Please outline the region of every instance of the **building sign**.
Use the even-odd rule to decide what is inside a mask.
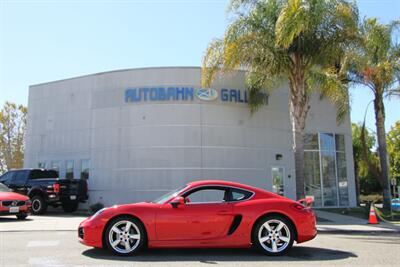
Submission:
[[[199,99],[203,100],[208,101],[216,100],[218,97],[218,91],[210,88],[211,89],[197,89],[196,91],[196,95]]]
[[[170,87],[152,87],[130,88],[126,89],[125,92],[124,99],[126,103],[137,102],[170,101],[194,101],[196,98],[203,101],[211,102],[219,99],[221,102],[244,103],[248,103],[248,94],[247,90],[233,89],[225,89],[225,88],[218,90],[210,88],[200,88],[172,86]],[[268,102],[268,94],[264,93],[259,96],[264,97],[263,101],[267,106]]]

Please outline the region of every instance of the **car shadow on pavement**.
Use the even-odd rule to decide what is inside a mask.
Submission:
[[[242,262],[254,261],[323,261],[344,259],[353,257],[357,257],[357,255],[351,252],[332,249],[300,246],[294,247],[285,255],[276,257],[269,257],[259,253],[257,251],[250,249],[153,249],[145,250],[134,256],[126,257],[117,256],[113,255],[108,251],[104,249],[90,249],[83,252],[82,255],[92,258],[106,260],[133,261],[140,262],[151,262],[198,261],[204,263],[215,264],[220,261],[244,261]]]
[[[29,217],[25,219],[22,220],[18,219],[16,218],[18,217],[13,217],[9,216],[11,217],[0,217],[0,223],[5,222],[21,222],[32,221],[33,219]]]

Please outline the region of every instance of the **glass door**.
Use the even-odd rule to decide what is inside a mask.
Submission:
[[[272,181],[272,192],[279,195],[284,196],[284,167],[280,166],[273,166],[271,167]]]

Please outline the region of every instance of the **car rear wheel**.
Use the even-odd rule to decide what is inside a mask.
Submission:
[[[124,217],[119,217],[111,221],[106,229],[104,238],[107,248],[115,254],[122,256],[127,256],[135,254],[138,251],[144,247],[145,241],[145,231],[141,223],[136,219],[126,216],[122,216]]]
[[[69,213],[74,212],[78,209],[78,203],[64,203],[63,202],[62,207],[64,211]]]
[[[21,215],[16,215],[17,219],[22,220],[26,219],[28,215],[24,214],[19,214]]]
[[[293,224],[286,218],[281,216],[274,215],[272,216],[266,216],[255,225],[253,232],[253,243],[256,248],[260,251],[268,255],[280,255],[285,253],[292,247],[294,240],[295,235],[294,228]]]
[[[45,213],[47,209],[47,205],[42,197],[38,195],[34,195],[31,200],[32,204],[31,209],[32,209],[32,213],[36,215],[40,214],[44,214]]]

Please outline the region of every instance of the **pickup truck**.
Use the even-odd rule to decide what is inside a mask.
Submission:
[[[48,205],[55,207],[61,206],[65,212],[75,212],[78,208],[79,202],[85,202],[88,198],[88,189],[86,180],[80,179],[62,179],[58,177],[58,172],[54,170],[36,169],[20,169],[16,170],[11,170],[0,176],[0,182],[6,185],[14,192],[28,196],[31,200],[32,205],[31,209],[33,214],[43,214],[46,212]]]

